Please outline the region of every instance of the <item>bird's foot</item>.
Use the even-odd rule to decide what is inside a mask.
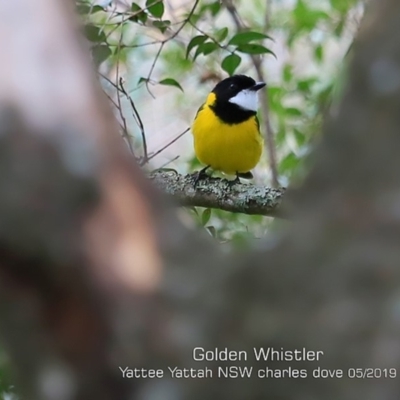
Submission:
[[[240,177],[239,179],[239,174],[236,174],[236,176],[234,180],[230,180],[226,179],[227,183],[230,188],[237,184],[241,184]]]
[[[249,172],[243,172],[237,173],[237,176],[241,178],[248,179],[253,179],[253,175],[251,171],[247,171]]]
[[[206,166],[206,167],[195,173],[194,174],[195,179],[194,180],[194,187],[196,188],[200,180],[204,179],[208,176],[206,172],[206,171],[209,167],[210,166]]]

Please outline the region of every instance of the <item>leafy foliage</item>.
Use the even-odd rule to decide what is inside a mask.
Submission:
[[[291,6],[277,0],[271,0],[269,10],[261,0],[251,2],[239,1],[234,3],[235,10],[224,1],[202,0],[192,2],[183,14],[173,14],[162,0],[144,0],[131,3],[125,8],[91,6],[90,1],[83,0],[76,3],[85,21],[85,34],[92,44],[94,61],[106,75],[118,65],[129,67],[131,62],[137,67],[123,75],[132,93],[138,93],[142,105],[146,90],[153,94],[153,87],[162,86],[180,89],[168,92],[169,111],[175,118],[186,113],[189,123],[210,88],[227,74],[243,73],[255,76],[254,60],[258,60],[268,83],[269,115],[259,114],[261,124],[268,117],[274,132],[278,161],[277,167],[281,184],[285,186],[293,179],[301,179],[307,168],[306,159],[314,138],[320,130],[322,116],[327,110],[345,77],[340,71],[342,61],[352,40],[363,11],[362,1],[356,0],[324,0],[317,2],[298,0]],[[212,226],[213,235],[223,240],[234,237],[239,232],[246,235],[255,229],[259,233],[270,226],[265,218],[260,220],[255,217],[230,215],[206,210],[197,217],[200,225],[206,227]],[[184,171],[198,169],[200,165],[193,155],[193,150],[189,140],[188,147],[175,145],[178,153],[171,164]],[[134,147],[141,147],[140,131],[133,120],[128,129]],[[258,183],[268,182],[269,174],[266,162],[257,169]],[[340,55],[332,54],[332,45],[340,49]],[[151,109],[154,99],[146,100],[146,107]],[[155,158],[151,160],[154,166],[164,166]],[[196,90],[188,90],[187,85],[193,89],[193,80],[197,80]],[[263,224],[261,231],[255,228],[255,222]],[[146,132],[149,142],[153,138]],[[184,159],[182,152],[190,155]],[[129,113],[126,109],[118,112]]]
[[[183,89],[181,85],[174,79],[170,78],[166,78],[159,81],[159,84],[164,85],[172,86],[176,87],[182,91],[183,91]]]
[[[224,58],[221,64],[221,68],[229,74],[229,75],[233,75],[236,70],[239,66],[242,60],[240,56],[236,54],[230,54]]]

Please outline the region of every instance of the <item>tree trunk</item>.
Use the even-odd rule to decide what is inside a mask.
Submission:
[[[400,269],[400,155],[400,3],[394,0],[378,0],[367,16],[355,45],[348,87],[337,115],[326,123],[324,135],[314,155],[314,166],[302,188],[285,198],[292,220],[284,234],[264,241],[254,250],[227,255],[207,235],[191,230],[164,197],[151,186],[124,147],[112,115],[97,83],[88,56],[80,44],[75,17],[66,1],[36,0],[0,1],[0,46],[4,55],[0,67],[0,336],[13,362],[17,388],[28,400],[139,399],[253,399],[396,400],[400,391],[399,379],[386,378],[372,379],[379,373],[389,376],[400,364]],[[253,347],[289,351],[321,351],[319,361],[255,361]],[[193,350],[198,347],[246,351],[247,361],[194,361]],[[172,379],[168,368],[212,368],[213,379]],[[163,369],[164,379],[124,379],[120,368]],[[236,365],[254,367],[251,378],[226,379],[218,376],[218,365],[224,368]],[[323,379],[313,377],[318,368],[328,368],[337,377]],[[257,377],[267,368],[284,374],[285,378]],[[295,377],[294,370],[306,370],[307,378]],[[358,367],[362,377],[350,379]]]

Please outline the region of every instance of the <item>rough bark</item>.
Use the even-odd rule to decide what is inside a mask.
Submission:
[[[108,108],[92,78],[88,58],[78,44],[71,15],[64,1],[18,0],[0,3],[0,47],[7,56],[0,64],[0,322],[0,336],[16,369],[16,387],[30,399],[231,399],[256,399],[395,400],[400,390],[399,379],[313,379],[310,375],[314,368],[342,369],[346,375],[349,368],[398,368],[400,359],[399,286],[400,235],[399,216],[400,182],[400,134],[400,4],[395,0],[380,0],[367,16],[355,46],[348,88],[337,115],[327,123],[321,144],[314,155],[314,167],[303,187],[291,196],[292,221],[282,235],[263,241],[250,252],[227,254],[207,237],[184,226],[163,196],[150,186],[123,147]],[[241,365],[278,369],[305,368],[309,374],[308,379],[168,379],[122,379],[118,366],[144,368],[190,367],[232,365],[225,362],[194,363],[191,351],[197,346],[249,350],[249,360]],[[255,362],[250,352],[255,347],[316,350],[325,352],[321,362]],[[27,46],[33,58],[26,63]]]
[[[196,187],[194,185],[195,180],[193,175],[181,175],[172,171],[156,171],[150,174],[149,179],[158,187],[168,194],[178,204],[184,206],[214,208],[237,213],[252,214],[270,216],[280,216],[280,207],[285,188],[275,189],[264,186],[258,186],[246,183],[231,185],[226,179],[214,178],[208,177],[200,181]]]

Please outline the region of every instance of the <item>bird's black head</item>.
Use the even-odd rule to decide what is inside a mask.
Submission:
[[[239,123],[244,121],[256,114],[257,108],[257,99],[258,101],[257,91],[266,85],[264,82],[260,82],[256,83],[254,79],[244,75],[234,75],[219,82],[212,91],[216,97],[215,103],[212,107],[217,116],[226,122],[231,123]]]
[[[214,87],[213,91],[216,95],[218,100],[223,101],[229,101],[229,99],[237,95],[241,91],[245,89],[249,89],[256,84],[255,80],[245,75],[235,75],[225,79],[221,81]]]

